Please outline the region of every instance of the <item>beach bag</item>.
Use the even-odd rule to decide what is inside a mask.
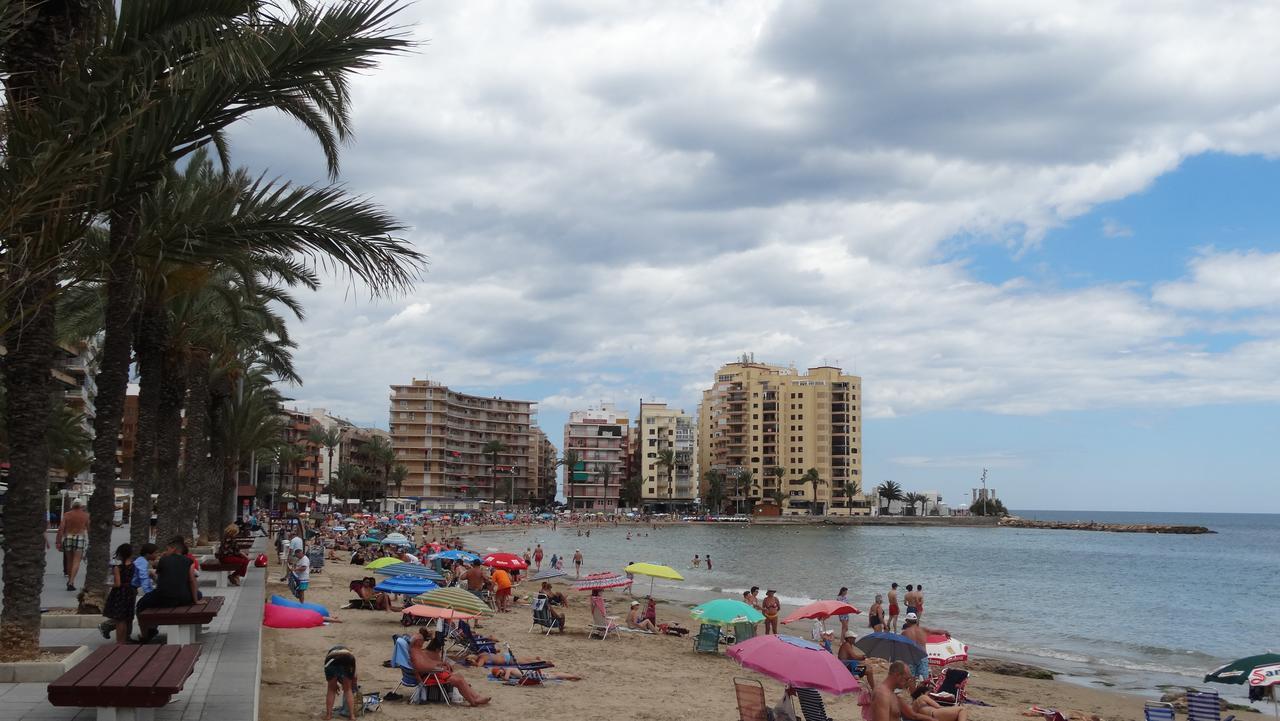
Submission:
[[[357,711],[357,715],[363,715],[379,711],[382,700],[380,692],[373,692],[366,694],[362,693],[358,685],[353,690],[353,695],[360,707]],[[347,707],[345,694],[340,694],[341,702],[339,707],[334,710],[334,716],[340,718],[350,716]]]
[[[256,558],[254,562],[254,567],[265,568],[268,564],[268,559],[266,554],[259,554]]]

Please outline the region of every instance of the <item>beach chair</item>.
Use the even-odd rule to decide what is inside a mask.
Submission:
[[[930,698],[942,705],[958,705],[963,703],[965,699],[965,690],[969,676],[969,671],[956,668],[946,668],[937,679],[934,687],[929,693]]]
[[[391,659],[392,667],[400,671],[402,675],[400,681],[391,693],[398,693],[402,687],[410,691],[406,695],[406,701],[411,700],[420,688],[425,689],[427,701],[434,701],[436,695],[447,705],[451,705],[449,689],[441,680],[439,674],[433,673],[421,675],[413,668],[409,655],[410,636],[406,634],[393,635],[393,651]],[[433,687],[437,694],[429,693]]]
[[[1188,721],[1231,721],[1235,718],[1234,714],[1223,719],[1221,715],[1221,704],[1218,692],[1214,691],[1188,691],[1186,698],[1188,709]]]
[[[457,645],[464,645],[467,653],[497,653],[496,640],[475,634],[467,621],[459,620],[456,627]]]
[[[1169,703],[1147,701],[1144,706],[1144,713],[1145,721],[1174,721],[1175,717],[1175,709],[1173,705]]]
[[[742,622],[734,624],[734,642],[737,643],[753,638],[756,634],[756,624],[747,622]]]
[[[698,633],[695,637],[695,651],[701,653],[719,653],[720,630],[718,626],[711,624],[701,624]]]
[[[795,692],[800,708],[802,718],[806,721],[832,721],[825,710],[825,705],[819,692],[810,688],[795,688]]]
[[[536,628],[540,626],[547,628],[544,635],[549,635],[551,631],[557,628],[564,631],[564,621],[552,615],[548,597],[540,592],[532,601],[532,624],[529,630],[531,632]]]
[[[735,677],[733,680],[739,716],[739,721],[767,721],[768,717],[766,701],[763,686],[758,680]]]
[[[616,622],[618,618],[608,616],[605,607],[603,599],[598,596],[591,596],[592,622],[589,626],[589,638],[599,635],[602,641],[606,639],[610,632],[616,632],[620,627]]]

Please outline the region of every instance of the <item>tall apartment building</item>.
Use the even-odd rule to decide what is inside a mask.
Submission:
[[[386,469],[372,458],[367,448],[375,438],[381,437],[390,445],[391,435],[382,429],[361,427],[349,420],[329,413],[325,408],[313,408],[310,412],[312,425],[326,429],[338,429],[338,443],[334,448],[331,461],[328,446],[318,447],[319,461],[319,477],[322,487],[327,486],[328,482],[342,465],[350,465],[358,467],[380,478]],[[397,490],[392,488],[388,491],[393,497]]]
[[[276,494],[276,498],[294,502],[301,508],[321,492],[320,483],[320,447],[309,439],[312,422],[310,412],[294,409],[282,409],[283,420],[282,441],[297,449],[300,455],[295,462],[282,464],[278,463],[273,466]]]
[[[869,515],[871,506],[865,496],[860,471],[860,413],[861,379],[832,366],[813,367],[802,374],[794,368],[758,363],[749,355],[718,369],[712,387],[704,391],[699,413],[699,461],[702,497],[707,498],[706,472],[713,469],[725,475],[726,498],[741,503],[761,502],[763,512],[791,514],[826,513],[841,515]],[[735,493],[733,479],[745,470],[750,472],[752,484]],[[801,479],[810,468],[816,469],[821,480],[815,497],[813,485]],[[776,492],[781,491],[782,507],[776,506]],[[857,484],[857,493],[848,493],[850,484]]]
[[[610,404],[603,404],[598,408],[571,412],[564,429],[564,452],[576,452],[580,460],[573,469],[566,469],[564,494],[569,507],[575,510],[611,512],[617,509],[622,485],[626,471],[630,424],[627,414]]]
[[[695,419],[682,410],[669,408],[665,403],[642,403],[636,420],[635,435],[632,442],[634,459],[633,470],[640,476],[642,502],[644,506],[664,511],[693,506],[699,491],[696,450],[697,428]],[[672,451],[672,465],[669,469],[663,462],[664,451]]]
[[[401,496],[417,499],[420,508],[452,509],[475,508],[480,500],[496,499],[507,503],[513,494],[518,503],[524,503],[537,494],[537,472],[532,462],[536,408],[534,402],[472,395],[455,391],[438,382],[414,378],[411,383],[391,386],[389,427],[398,462],[406,466],[409,473]],[[503,444],[495,465],[492,456],[484,451],[486,444],[495,441]],[[514,481],[514,489],[508,489],[508,481]]]
[[[533,431],[534,440],[531,444],[531,465],[535,470],[536,475],[533,505],[549,505],[555,498],[557,494],[557,450],[545,433],[535,425]]]

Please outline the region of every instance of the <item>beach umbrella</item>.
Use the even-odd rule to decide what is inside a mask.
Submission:
[[[815,643],[788,635],[761,635],[735,644],[726,649],[726,654],[747,668],[757,671],[783,683],[789,687],[811,688],[838,695],[851,692],[859,687],[858,681],[837,657]]]
[[[368,570],[374,570],[402,562],[398,559],[393,557],[384,557],[373,560],[363,567]]]
[[[576,582],[575,589],[579,591],[599,590],[623,587],[633,584],[633,580],[622,575],[611,572],[601,572],[588,575]]]
[[[815,619],[822,620],[837,615],[857,614],[861,613],[858,609],[844,602],[832,600],[820,600],[806,605],[798,609],[783,619],[782,623],[786,624],[805,619]]]
[[[494,568],[499,568],[507,570],[519,570],[528,568],[528,564],[520,557],[509,553],[491,553],[483,558],[482,565]]]
[[[361,544],[377,544],[381,542],[381,538],[370,536],[366,536],[359,538],[357,542]]]
[[[658,578],[680,581],[684,580],[683,576],[671,567],[663,565],[644,562],[629,564],[623,569],[626,573],[644,575],[650,577],[651,581],[650,591],[649,595],[652,595],[654,580]]]
[[[447,608],[474,614],[488,614],[493,612],[486,603],[468,591],[457,587],[445,587],[432,590],[413,598],[415,604]]]
[[[953,637],[939,634],[929,634],[926,639],[926,650],[930,665],[938,667],[944,667],[952,663],[968,660],[967,645]]]
[[[382,581],[374,587],[375,591],[407,595],[418,595],[440,587],[436,583],[426,577],[402,575],[388,578]]]
[[[1251,686],[1264,686],[1280,684],[1280,654],[1266,653],[1235,660],[1205,675],[1204,681],[1227,684],[1247,684]]]
[[[535,574],[529,578],[532,581],[540,581],[567,575],[565,571],[553,568],[549,568]]]
[[[338,525],[332,526],[332,530],[338,532],[344,532],[348,529],[344,526]]]
[[[418,564],[404,563],[402,562],[375,569],[375,573],[390,576],[402,576],[409,575],[427,578],[438,583],[443,582],[443,575],[437,572],[429,567]]]
[[[864,636],[855,641],[855,646],[862,650],[869,657],[881,658],[891,662],[900,660],[910,664],[917,664],[922,658],[926,658],[927,654],[926,650],[910,639],[905,636],[888,632],[876,632]]]
[[[748,604],[732,599],[716,599],[695,607],[690,613],[693,618],[707,624],[727,625],[737,623],[757,623],[764,620],[763,614]]]
[[[431,556],[437,558],[444,560],[451,560],[455,561],[459,560],[471,562],[479,560],[480,556],[465,551],[457,550],[447,550]]]
[[[390,543],[408,545],[412,545],[412,543],[404,534],[398,533],[392,533],[387,535],[383,539],[383,543]]]
[[[403,609],[403,613],[420,618],[424,618],[450,620],[472,620],[480,617],[476,614],[463,612],[451,609],[418,604]]]

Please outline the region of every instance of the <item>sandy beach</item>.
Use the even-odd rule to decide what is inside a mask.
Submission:
[[[706,721],[737,720],[732,681],[735,676],[761,680],[771,704],[783,695],[780,683],[743,668],[724,656],[694,653],[692,639],[626,634],[604,640],[588,639],[585,625],[590,617],[585,595],[556,585],[570,597],[567,633],[530,633],[530,612],[527,604],[483,620],[483,632],[509,644],[518,658],[539,656],[556,663],[556,670],[584,676],[583,681],[550,683],[540,687],[513,687],[485,679],[485,670],[470,668],[460,671],[482,694],[492,696],[492,704],[480,708],[407,705],[404,701],[385,701],[379,714],[388,719],[419,719],[453,713],[469,719],[580,719],[643,720],[688,717]],[[327,605],[342,623],[311,629],[264,629],[261,711],[262,721],[287,721],[322,717],[325,691],[322,663],[326,649],[338,643],[355,651],[362,690],[388,692],[397,684],[400,672],[381,666],[390,656],[393,634],[405,632],[398,613],[341,609],[350,597],[348,582],[369,573],[342,561],[327,561],[322,574],[315,574],[306,600]],[[970,718],[979,721],[1015,721],[1032,705],[1057,708],[1070,718],[1141,719],[1143,698],[1065,683],[976,673],[969,685],[969,695],[993,705],[989,707],[970,706]],[[825,697],[833,719],[859,719],[859,708],[851,697]],[[659,604],[659,618],[697,629],[683,605]],[[289,594],[273,557],[266,593]],[[623,616],[630,600],[624,593],[607,592],[610,615]],[[518,584],[516,594],[525,597],[533,588]]]

